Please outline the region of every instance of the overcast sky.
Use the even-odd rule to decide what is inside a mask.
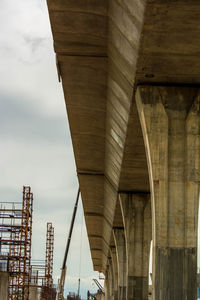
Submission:
[[[51,31],[46,2],[39,0],[0,0],[0,26],[1,30],[0,39],[0,151],[0,201],[21,201],[23,185],[30,185],[34,196],[33,235],[32,255],[33,259],[44,259],[45,251],[46,222],[52,222],[55,228],[54,277],[56,282],[60,272],[60,267],[62,263],[66,241],[77,191],[78,185],[65,105],[61,84],[58,83]],[[66,284],[66,290],[77,291],[79,272],[79,267],[81,236],[81,226],[83,218],[82,206],[79,209],[69,255]],[[98,276],[93,270],[84,221],[83,226],[81,274],[82,280],[81,288],[85,298],[87,289],[94,291],[93,278]]]
[[[0,128],[0,201],[21,201],[23,185],[30,185],[34,194],[33,238],[32,253],[33,259],[44,259],[45,253],[46,222],[52,222],[55,228],[54,277],[55,283],[59,277],[65,246],[78,185],[64,99],[61,84],[58,83],[50,24],[45,0],[0,0],[0,25],[1,30],[0,41]],[[81,226],[83,218],[82,208],[79,207],[67,265],[66,291],[77,291],[79,273],[81,236]],[[92,278],[99,276],[93,270],[85,227],[83,222],[81,273],[82,282],[81,287],[82,294],[86,299],[86,292],[89,288],[92,292],[97,289],[92,282]]]

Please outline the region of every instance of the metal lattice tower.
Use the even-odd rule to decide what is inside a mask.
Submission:
[[[46,243],[46,251],[45,268],[45,277],[46,281],[45,283],[46,287],[52,287],[53,283],[53,277],[52,279],[53,269],[53,260],[54,242],[54,229],[52,225],[52,223],[47,223]]]
[[[9,283],[9,300],[24,300],[28,299],[29,295],[29,287],[31,267],[31,250],[32,228],[32,223],[33,201],[33,195],[30,187],[23,187],[23,199],[21,212],[19,212],[19,216],[21,219],[21,223],[20,227],[15,230],[11,232],[11,240],[12,242],[10,246],[10,251],[9,255],[11,258],[16,257],[16,259],[12,259],[9,265],[10,278]]]
[[[44,283],[41,290],[41,295],[42,299],[50,300],[55,298],[55,292],[53,288],[53,276],[52,278],[53,270],[53,261],[54,241],[54,229],[52,225],[52,223],[47,223],[46,242],[46,247],[45,266],[45,274]]]
[[[52,278],[53,270],[53,262],[54,240],[54,228],[52,227],[52,223],[47,223],[46,242],[45,261],[38,260],[36,261],[32,261],[31,272],[31,283],[35,284],[35,285],[40,291],[40,298],[44,300],[55,300],[56,294],[56,290],[54,286],[53,285],[53,276]]]

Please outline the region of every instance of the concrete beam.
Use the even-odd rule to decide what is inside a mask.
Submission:
[[[197,233],[198,217],[200,170],[200,106],[199,89],[190,87],[172,87],[145,86],[137,88],[136,98],[143,134],[148,162],[151,191],[152,196],[153,236],[153,285],[154,299],[158,300],[162,299],[169,300],[181,299],[186,300],[196,300],[197,247]]]

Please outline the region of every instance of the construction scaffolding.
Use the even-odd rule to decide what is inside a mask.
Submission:
[[[45,300],[51,300],[55,299],[55,290],[53,287],[53,276],[52,278],[53,272],[53,261],[54,241],[54,229],[52,225],[52,223],[47,223],[46,242],[46,248],[45,267],[45,283],[42,288],[41,293],[41,298]]]
[[[38,291],[40,295],[40,299],[43,300],[54,300],[56,296],[56,290],[54,286],[53,285],[53,276],[52,278],[53,270],[53,262],[54,240],[54,229],[52,225],[52,223],[47,223],[46,242],[46,250],[45,261],[32,261],[31,270],[31,284],[37,286]]]
[[[4,272],[9,272],[9,300],[27,300],[29,296],[29,286],[31,266],[31,249],[32,227],[33,198],[30,187],[23,187],[23,199],[22,203],[1,202],[0,205],[0,270]]]
[[[53,277],[52,279],[53,269],[53,260],[54,242],[54,228],[52,227],[52,223],[47,223],[46,243],[46,252],[45,269],[45,278],[46,280],[45,285],[48,287],[52,287],[53,283]]]
[[[33,285],[37,286],[38,289],[41,289],[43,285],[44,287],[45,281],[45,262],[41,260],[32,260],[31,263],[31,274],[30,283]]]

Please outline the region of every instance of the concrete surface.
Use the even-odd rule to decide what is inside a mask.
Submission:
[[[152,202],[154,213],[152,216],[153,222],[153,281],[156,300],[163,299],[195,299],[197,291],[196,283],[197,281],[197,238],[199,195],[200,165],[200,127],[199,92],[198,88],[184,87],[155,87],[143,86],[138,89],[136,98],[141,121],[146,148],[149,168],[151,188]]]
[[[116,247],[116,252],[118,268],[118,299],[121,300],[125,299],[126,295],[127,284],[126,277],[127,265],[126,246],[125,238],[124,229],[116,228],[113,231],[114,239]]]
[[[7,272],[0,272],[0,300],[8,300],[8,295],[9,279],[9,273]]]
[[[30,284],[29,289],[29,300],[39,300],[39,296],[37,286],[33,285],[35,284]]]
[[[199,105],[198,86],[200,82],[200,28],[199,24],[200,14],[200,2],[195,0],[131,0],[59,0],[47,0],[57,60],[58,75],[62,81],[70,127],[90,246],[94,269],[109,274],[106,290],[114,296],[117,291],[119,299],[147,299],[147,269],[150,237],[152,231],[153,247],[153,300],[174,300],[179,298],[185,300],[194,300],[196,293],[196,264],[199,176],[199,151],[200,147],[199,126]],[[136,202],[133,197],[131,209],[127,214],[118,200],[123,195],[150,195],[151,201],[150,214],[137,213]],[[114,262],[110,251],[115,248],[117,260],[117,273],[114,269]],[[116,237],[120,231],[124,233],[124,246]],[[111,256],[112,262],[112,273],[109,260]],[[142,237],[146,227],[148,234]],[[142,267],[146,272],[141,272]],[[116,284],[116,273],[118,280]]]
[[[125,232],[126,242],[127,264],[126,282],[127,286],[127,294],[126,299],[135,299],[148,300],[148,288],[149,266],[150,245],[152,237],[151,226],[151,209],[150,198],[148,194],[120,194],[120,202],[123,216]]]

